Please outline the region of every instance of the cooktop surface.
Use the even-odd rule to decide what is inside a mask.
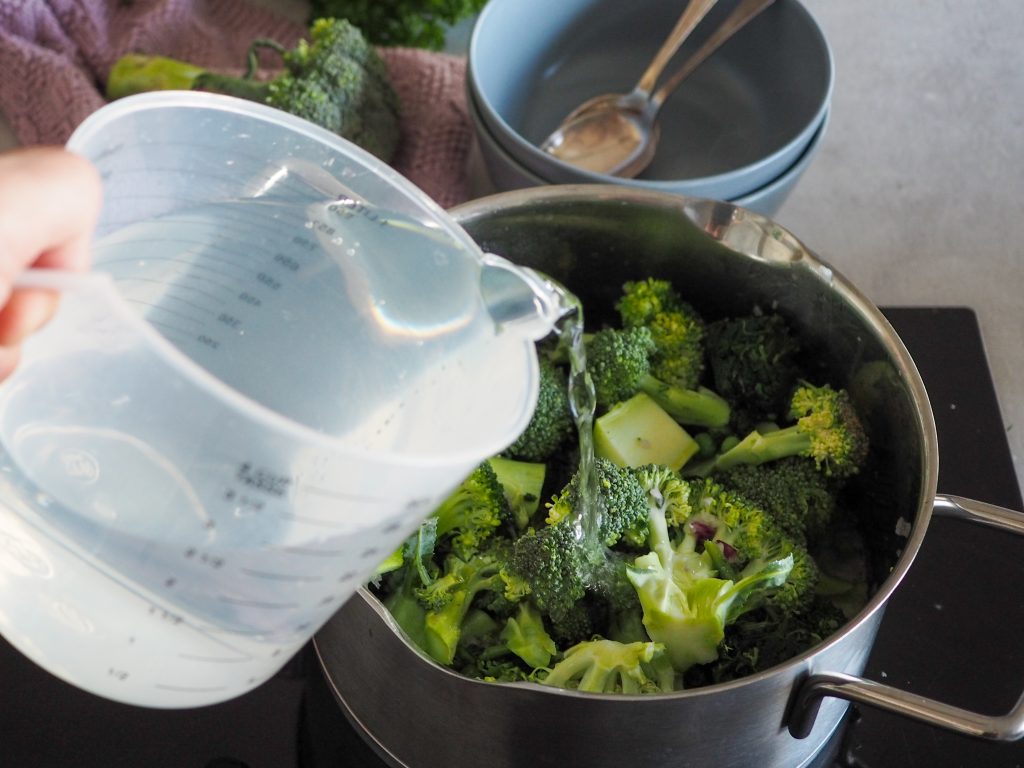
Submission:
[[[16,766],[94,768],[377,768],[385,765],[349,725],[326,688],[309,647],[276,676],[252,693],[221,705],[189,710],[152,710],[119,705],[77,690],[41,670],[0,639],[0,764]],[[864,677],[985,714],[1006,713],[1024,690],[1024,543],[1005,533],[934,517],[922,548],[908,575],[891,599]],[[939,490],[1019,510],[1023,508],[975,314],[967,308],[892,308],[884,310],[913,356],[927,385],[938,428],[940,453]],[[1024,766],[1024,742],[997,744],[961,737],[872,709],[855,707],[815,768],[1012,768]],[[422,765],[410,768],[434,768],[426,754]]]

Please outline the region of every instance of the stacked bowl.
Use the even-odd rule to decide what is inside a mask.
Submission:
[[[480,154],[492,185],[500,191],[550,184],[611,183],[727,201],[770,216],[777,211],[819,148],[827,127],[834,75],[831,50],[818,24],[797,0],[777,0],[707,59],[667,100],[658,115],[662,135],[651,165],[633,180],[577,168],[541,150],[539,146],[569,112],[586,99],[602,93],[631,91],[686,5],[658,0],[558,0],[490,0],[477,20],[470,42],[467,73],[468,103]],[[721,0],[707,15],[666,68],[666,79],[732,11],[739,0]]]

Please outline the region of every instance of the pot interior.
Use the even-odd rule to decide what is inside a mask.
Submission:
[[[582,300],[588,331],[616,321],[614,306],[624,282],[651,277],[668,279],[709,320],[749,312],[757,307],[777,310],[789,320],[801,338],[805,370],[814,377],[849,390],[868,431],[871,446],[869,464],[848,486],[845,506],[855,511],[867,543],[869,600],[864,615],[878,608],[897,584],[918,549],[930,515],[937,474],[936,434],[923,383],[906,349],[880,311],[837,272],[814,255],[786,230],[761,216],[725,203],[608,187],[568,186],[538,188],[493,196],[453,209],[452,214],[484,250],[545,273],[563,284]]]

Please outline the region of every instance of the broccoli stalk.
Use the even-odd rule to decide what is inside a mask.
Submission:
[[[711,472],[726,470],[741,464],[758,464],[791,456],[803,456],[811,458],[826,475],[844,478],[858,472],[865,459],[867,451],[867,437],[846,391],[825,385],[817,386],[805,383],[797,388],[791,397],[790,416],[796,423],[784,428],[764,433],[754,430],[732,447],[715,458],[710,467]]]
[[[547,685],[593,693],[618,693],[633,694],[667,692],[674,690],[675,672],[666,660],[664,647],[657,643],[649,642],[622,643],[604,639],[595,639],[577,644],[565,651],[562,659],[552,668],[542,682]]]
[[[201,90],[233,96],[269,105],[315,123],[357,144],[386,161],[393,157],[400,141],[398,97],[393,89],[386,65],[356,27],[343,19],[318,19],[311,24],[308,42],[303,40],[291,51],[273,40],[257,39],[250,45],[245,72],[240,78],[214,72],[193,64],[159,56],[129,54],[116,61],[108,76],[106,94],[111,99],[154,90]],[[280,54],[285,70],[273,79],[263,80],[256,78],[259,52],[266,48]]]
[[[703,552],[698,553],[693,529],[684,524],[681,542],[673,541],[670,530],[693,509],[688,485],[674,473],[662,467],[646,467],[636,473],[649,496],[649,553],[636,559],[627,573],[636,590],[643,609],[643,623],[651,640],[664,645],[674,668],[681,673],[693,666],[715,660],[727,626],[751,607],[764,593],[785,583],[793,564],[793,554],[752,559],[735,579],[717,577],[717,568],[726,558],[717,541],[703,541]]]

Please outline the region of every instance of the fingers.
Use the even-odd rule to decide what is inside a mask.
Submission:
[[[18,358],[17,345],[30,333],[42,326],[53,315],[57,302],[56,294],[37,290],[12,292],[13,281],[22,270],[33,266],[83,271],[88,265],[90,240],[100,210],[101,184],[95,168],[83,158],[57,147],[39,147],[14,150],[0,155],[0,310],[0,378],[10,372]]]

